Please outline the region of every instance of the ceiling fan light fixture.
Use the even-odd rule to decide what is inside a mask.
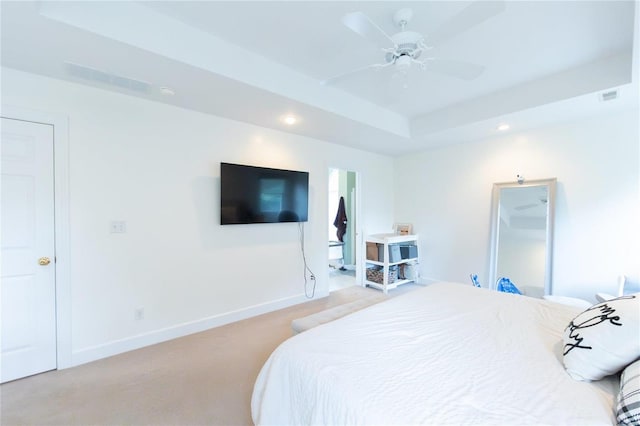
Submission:
[[[411,67],[412,61],[413,63],[412,58],[408,55],[401,55],[396,59],[395,64],[395,68],[399,71],[406,71]]]

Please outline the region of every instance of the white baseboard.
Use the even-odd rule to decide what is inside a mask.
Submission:
[[[157,330],[123,339],[112,341],[107,343],[86,348],[73,352],[71,365],[65,366],[65,368],[72,367],[129,351],[203,331],[248,318],[309,301],[303,293],[295,296],[281,299],[218,315]]]

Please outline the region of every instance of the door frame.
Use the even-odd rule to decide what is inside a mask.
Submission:
[[[57,370],[73,366],[72,355],[71,291],[70,280],[70,250],[69,179],[69,133],[68,117],[62,114],[46,112],[22,107],[2,104],[0,116],[9,119],[15,119],[30,122],[53,125],[54,165],[54,216],[55,250],[55,287],[56,321],[56,340]]]
[[[327,165],[325,169],[326,171],[325,188],[327,187],[329,179],[329,173],[331,169],[336,169],[354,173],[355,175],[355,216],[354,220],[356,224],[354,231],[354,250],[355,272],[355,279],[356,285],[362,285],[362,262],[363,258],[362,253],[362,246],[364,243],[361,222],[361,201],[362,197],[361,184],[361,171],[354,168],[335,165]],[[328,264],[328,259],[329,252],[324,241],[324,251],[326,254],[325,265]],[[328,235],[333,224],[327,223],[326,229],[323,235]],[[325,208],[328,212],[329,199],[328,190],[326,192]],[[326,268],[327,282],[328,284],[328,268]]]

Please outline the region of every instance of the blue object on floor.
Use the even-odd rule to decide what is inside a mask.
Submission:
[[[476,287],[480,288],[481,286],[481,285],[478,279],[478,275],[476,274],[470,274],[470,278],[474,287]]]
[[[511,282],[509,278],[503,277],[501,277],[497,282],[496,290],[501,292],[517,294],[521,295],[522,294],[518,288]]]

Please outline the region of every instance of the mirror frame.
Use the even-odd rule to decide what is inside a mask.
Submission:
[[[545,258],[544,289],[544,295],[548,295],[552,294],[552,274],[553,242],[555,215],[555,203],[557,178],[535,180],[497,183],[493,183],[492,198],[491,231],[491,245],[489,271],[489,284],[488,288],[494,290],[496,289],[498,253],[497,247],[498,243],[500,218],[499,214],[500,202],[500,193],[503,188],[529,187],[536,186],[547,186],[548,197],[546,225]]]

